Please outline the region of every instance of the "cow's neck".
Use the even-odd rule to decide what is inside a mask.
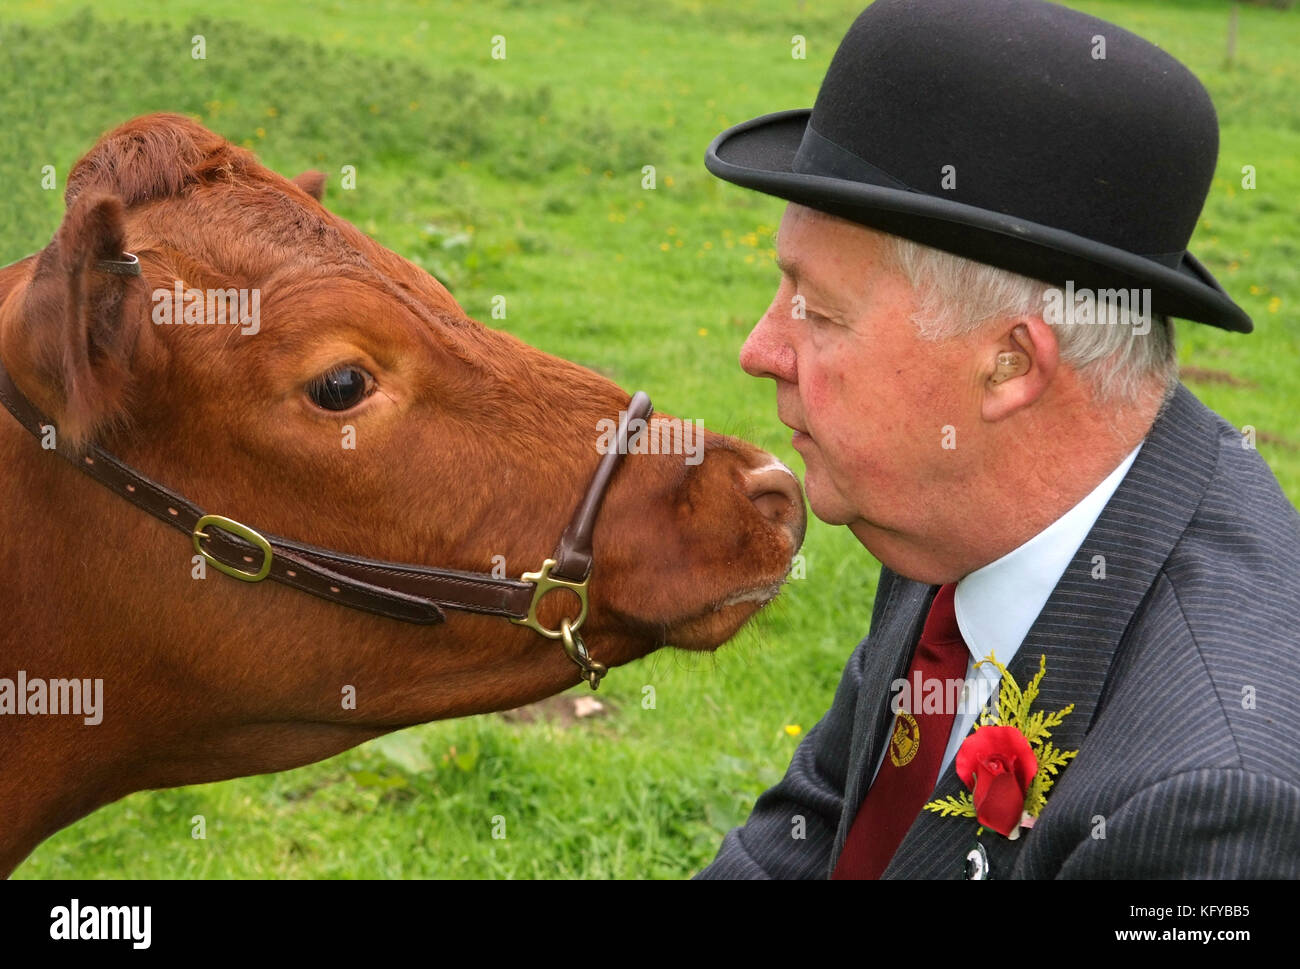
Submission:
[[[71,749],[57,740],[44,741],[40,730],[18,729],[11,723],[5,725],[6,741],[0,745],[5,769],[0,774],[0,805],[4,806],[0,823],[0,877],[8,877],[39,843],[59,830],[128,792],[116,789],[112,776],[103,770],[104,764],[93,762],[96,755],[84,749]]]

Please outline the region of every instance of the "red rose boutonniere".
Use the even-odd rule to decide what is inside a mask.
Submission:
[[[1016,727],[991,725],[979,729],[964,741],[956,756],[956,773],[973,792],[972,798],[976,816],[980,824],[1009,837],[1019,828],[1029,788],[1038,770],[1037,759],[1025,736]]]
[[[1051,732],[1073,709],[1073,703],[1057,713],[1030,712],[1047,668],[1044,656],[1040,657],[1040,670],[1023,692],[1003,665],[992,659],[988,660],[1001,671],[1002,679],[995,716],[985,712],[975,730],[960,746],[954,763],[957,774],[972,792],[927,803],[924,807],[945,816],[973,817],[982,825],[1013,840],[1019,837],[1021,827],[1031,827],[1046,803],[1046,796],[1061,769],[1078,751],[1059,751],[1049,740]]]

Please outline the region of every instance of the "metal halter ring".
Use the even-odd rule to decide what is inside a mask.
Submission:
[[[565,589],[575,594],[579,598],[580,608],[578,616],[570,622],[571,632],[576,632],[586,619],[588,612],[588,591],[589,577],[581,582],[575,582],[550,576],[557,563],[555,559],[547,558],[538,572],[527,572],[522,575],[522,581],[534,583],[535,589],[525,617],[510,620],[517,624],[528,626],[540,634],[551,639],[560,639],[563,634],[561,629],[550,629],[542,625],[537,616],[539,604],[546,595],[556,589]]]

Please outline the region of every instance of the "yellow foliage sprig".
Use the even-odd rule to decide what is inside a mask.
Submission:
[[[1019,730],[1030,744],[1036,759],[1038,770],[1027,791],[1024,810],[1030,817],[1037,817],[1046,805],[1046,797],[1061,770],[1079,751],[1062,751],[1049,741],[1052,729],[1061,725],[1065,717],[1073,711],[1074,704],[1053,713],[1042,711],[1031,713],[1032,707],[1038,697],[1040,685],[1046,673],[1046,655],[1040,655],[1040,669],[1023,691],[1004,665],[991,655],[986,661],[999,670],[1001,678],[996,712],[983,711],[975,730],[985,726],[1010,726]],[[970,792],[957,796],[929,802],[923,807],[945,816],[977,817]]]
[[[1077,755],[1078,751],[1063,751],[1055,747],[1049,740],[1053,728],[1061,725],[1065,717],[1073,711],[1074,703],[1052,714],[1042,710],[1031,714],[1033,703],[1037,700],[1041,683],[1046,673],[1046,655],[1041,653],[1039,670],[1022,692],[1006,667],[991,655],[987,661],[1000,671],[1001,681],[997,714],[991,717],[986,713],[981,719],[988,725],[1013,726],[1023,734],[1033,750],[1038,766],[1038,770],[1027,792],[1025,810],[1031,817],[1037,817],[1046,804],[1046,797],[1062,767]]]

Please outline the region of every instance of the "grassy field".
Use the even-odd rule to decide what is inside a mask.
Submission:
[[[162,109],[191,114],[289,176],[311,166],[328,172],[327,205],[444,280],[472,316],[487,320],[493,294],[508,295],[509,318],[498,323],[544,350],[601,369],[629,389],[647,388],[660,408],[751,439],[802,468],[774,414],[772,387],[742,374],[735,355],[777,285],[771,238],[784,204],[716,181],[701,164],[705,146],[721,128],[761,113],[811,104],[833,50],[862,3],[514,2],[330,2],[304,17],[298,3],[176,0],[154,4],[104,0],[90,10],[62,3],[6,2],[0,9],[0,187],[0,265],[44,246],[59,223],[66,170],[104,131],[137,114]],[[879,566],[848,533],[813,521],[805,544],[806,574],[740,638],[713,656],[666,651],[612,673],[599,693],[603,716],[523,719],[492,715],[424,725],[294,772],[130,796],[54,836],[21,865],[15,877],[499,877],[680,878],[700,870],[761,791],[781,776],[800,737],[826,710],[850,650],[866,631]],[[1300,14],[1242,6],[1236,64],[1224,63],[1227,3],[1099,0],[1072,4],[1145,35],[1192,67],[1214,95],[1222,127],[1219,171],[1192,247],[1257,322],[1250,337],[1182,323],[1179,351],[1193,391],[1232,423],[1257,427],[1261,449],[1293,501],[1299,500],[1300,233],[1295,230],[1300,184]],[[342,166],[356,166],[356,190],[338,190]],[[792,34],[807,37],[807,60],[790,57]],[[57,171],[59,192],[41,190],[41,167]],[[190,838],[193,816],[206,817],[207,839]],[[1256,167],[1258,188],[1242,189],[1242,166]],[[642,189],[642,166],[656,166],[656,189]],[[191,58],[192,36],[206,39],[206,60]],[[505,36],[507,58],[491,58],[493,36]],[[640,705],[645,684],[655,685],[655,709]],[[492,838],[493,817],[506,818],[507,838]],[[1134,133],[1134,151],[1160,150]]]

